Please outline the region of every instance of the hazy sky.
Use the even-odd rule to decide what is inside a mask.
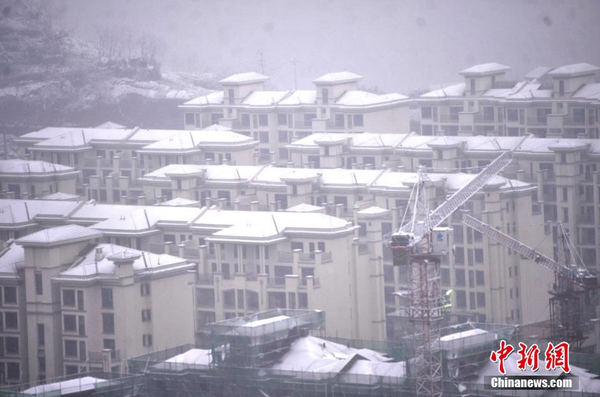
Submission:
[[[376,86],[383,92],[397,91],[406,93],[410,90],[460,80],[457,71],[476,63],[497,62],[513,66],[512,77],[521,76],[537,66],[552,66],[580,62],[600,64],[600,1],[594,0],[211,0],[59,0],[57,22],[86,39],[95,39],[95,27],[109,22],[132,26],[138,30],[151,31],[168,43],[163,59],[166,68],[172,69],[192,67],[211,71],[221,75],[250,70],[260,71],[259,52],[263,54],[266,74],[271,75],[270,89],[293,89],[293,68],[290,60],[297,58],[298,88],[310,88],[312,79],[329,71],[349,70],[364,75],[363,86]]]

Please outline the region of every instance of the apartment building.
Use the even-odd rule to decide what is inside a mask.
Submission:
[[[199,264],[196,271],[195,310],[190,317],[195,320],[198,338],[207,333],[209,323],[273,308],[302,308],[325,310],[331,322],[327,334],[351,338],[360,337],[379,340],[385,338],[386,327],[385,318],[381,232],[380,222],[374,220],[370,226],[373,242],[370,252],[356,237],[356,227],[346,220],[319,213],[241,211],[231,211],[215,207],[136,206],[89,203],[0,200],[0,207],[13,214],[24,212],[23,205],[27,204],[30,211],[29,230],[43,227],[43,218],[49,217],[48,211],[37,206],[42,202],[48,207],[61,204],[52,217],[53,224],[78,224],[102,232],[101,243],[116,244],[134,249],[182,257]],[[8,219],[0,224],[6,235],[11,226]],[[18,226],[23,226],[24,220],[17,217]],[[348,286],[343,290],[335,289],[338,285]]]
[[[77,192],[80,196],[111,203],[136,203],[141,191],[136,183],[138,177],[156,168],[173,163],[182,164],[257,164],[257,159],[255,151],[258,142],[246,136],[230,131],[224,127],[216,125],[195,131],[147,129],[127,129],[109,124],[112,128],[63,128],[49,127],[17,137],[15,141],[19,148],[21,158],[45,161],[61,166],[72,167],[82,172],[78,181]],[[60,191],[66,193],[71,191]]]
[[[9,242],[6,248],[0,252],[0,285],[2,289],[2,326],[0,330],[0,380],[4,383],[21,383],[106,368],[106,360],[114,372],[120,372],[127,357],[148,353],[162,347],[194,342],[193,301],[193,285],[195,265],[182,258],[163,254],[154,254],[112,244],[99,243],[103,232],[77,225],[66,225],[42,230]]]
[[[409,132],[409,120],[408,109],[410,101],[406,96],[397,93],[385,94],[377,94],[360,90],[358,84],[363,77],[350,72],[341,72],[329,73],[313,80],[314,90],[297,90],[275,91],[266,90],[265,85],[269,77],[257,73],[251,72],[232,75],[220,81],[222,90],[189,101],[180,106],[184,114],[184,124],[186,129],[199,129],[216,123],[230,128],[237,132],[250,136],[259,142],[260,162],[286,164],[288,160],[286,145],[296,137],[303,137],[315,132],[353,132],[376,131],[383,133]]]
[[[306,213],[325,213],[346,219],[359,227],[355,234],[359,241],[359,251],[374,260],[382,248],[386,305],[387,311],[392,312],[400,307],[393,293],[406,286],[405,268],[393,267],[390,250],[382,247],[383,236],[398,228],[409,205],[410,194],[416,178],[415,173],[375,170],[277,168],[268,166],[218,166],[170,165],[145,175],[139,182],[144,185],[145,197],[153,197],[158,192],[170,189],[169,196],[195,201],[200,200],[207,206],[216,205],[223,209],[245,210],[249,209]],[[535,321],[541,313],[536,301],[547,300],[547,288],[553,275],[520,258],[461,224],[461,213],[456,213],[447,224],[453,228],[454,254],[443,264],[442,281],[444,288],[454,290],[454,313],[461,321],[470,320],[516,323]],[[524,242],[551,253],[552,247],[551,229],[544,226],[542,209],[537,200],[538,189],[528,182],[498,178],[491,183],[465,206],[465,210]],[[442,174],[433,172],[430,176],[435,185],[429,195],[433,209],[447,198],[475,176],[463,173]]]
[[[10,159],[8,160],[0,160],[0,196],[4,198],[13,198],[22,199],[42,197],[59,192],[67,194],[76,194],[77,182],[80,172],[72,167],[40,161],[36,161],[17,159]]]
[[[315,134],[292,143],[288,147],[295,166],[310,167],[315,164],[305,162],[309,155],[316,156],[320,154],[320,167],[325,168],[347,167],[352,168],[385,168],[415,171],[421,165],[438,172],[454,172],[458,170],[474,174],[504,151],[513,151],[513,163],[502,173],[507,177],[534,184],[537,188],[537,193],[534,197],[535,206],[544,213],[544,222],[562,222],[571,233],[571,238],[580,251],[581,257],[590,268],[600,269],[600,257],[597,253],[597,248],[600,244],[600,180],[598,164],[600,160],[600,145],[597,139],[570,139],[540,138],[530,135],[518,137],[460,136],[436,136],[373,134]]]
[[[539,137],[590,138],[597,139],[600,125],[600,85],[596,80],[596,75],[600,68],[586,63],[567,65],[556,68],[538,67],[526,75],[524,80],[517,82],[506,81],[506,73],[512,68],[496,63],[474,65],[458,73],[464,78],[464,82],[429,92],[420,96],[416,101],[421,110],[421,135],[469,135],[490,134],[498,136],[517,136],[532,134]]]

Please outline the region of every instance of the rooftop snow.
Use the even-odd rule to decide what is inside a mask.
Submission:
[[[241,105],[258,106],[273,106],[275,105],[288,94],[288,91],[254,91],[247,96],[241,103]]]
[[[134,272],[141,272],[159,270],[166,267],[172,267],[178,265],[188,265],[186,260],[182,258],[165,254],[156,254],[152,253],[112,244],[100,244],[95,247],[90,249],[76,265],[62,272],[60,276],[80,276],[114,275],[116,266],[111,257],[126,256],[134,258],[133,268]],[[96,249],[102,249],[102,260],[96,260]]]
[[[572,64],[563,66],[555,69],[548,73],[548,75],[553,76],[569,75],[573,76],[578,75],[582,75],[594,73],[600,70],[600,67],[586,63],[578,63],[576,64]]]
[[[542,78],[550,72],[553,68],[549,67],[541,66],[539,66],[534,69],[525,75],[525,78],[530,79],[536,79],[538,80]]]
[[[23,391],[24,394],[37,395],[41,395],[47,393],[50,395],[65,395],[79,393],[86,391],[94,390],[97,386],[101,386],[110,382],[103,379],[87,376],[83,377],[59,382],[41,385],[30,388]]]
[[[224,91],[219,91],[212,93],[206,95],[195,98],[184,103],[184,105],[219,105],[223,104],[224,100]]]
[[[244,324],[243,327],[246,327],[253,328],[257,327],[274,323],[280,321],[285,320],[290,318],[290,317],[283,315],[279,315],[281,316],[277,316],[254,321]]]
[[[23,268],[25,255],[24,254],[24,248],[21,246],[13,242],[0,252],[0,273],[12,273],[16,274],[19,269]]]
[[[74,201],[79,200],[81,196],[77,195],[60,192],[55,193],[51,194],[41,197],[38,198],[41,200],[48,200],[67,201]]]
[[[357,74],[347,71],[340,72],[336,72],[328,73],[313,80],[313,83],[338,83],[351,82],[359,80],[363,78],[363,77]]]
[[[199,201],[182,198],[177,197],[171,200],[166,201],[156,204],[156,205],[161,206],[182,207],[180,206],[191,207],[196,207],[200,205],[201,204]]]
[[[321,207],[312,205],[304,203],[302,203],[295,206],[289,207],[284,211],[291,212],[307,213],[318,212],[323,212],[325,208]]]
[[[127,129],[127,127],[117,123],[111,121],[107,121],[93,128],[108,129]]]
[[[269,77],[255,72],[247,72],[245,73],[240,73],[232,75],[219,81],[219,83],[224,84],[233,84],[248,83],[261,82],[265,81],[269,79]]]
[[[317,95],[316,91],[312,90],[296,90],[291,92],[288,96],[283,98],[278,104],[279,105],[293,106],[294,105],[315,105],[317,100]]]
[[[383,104],[403,100],[409,98],[405,96],[397,93],[394,93],[381,95],[363,91],[347,91],[339,98],[334,102],[338,105],[347,106],[363,106]]]
[[[255,142],[252,138],[232,131],[198,130],[190,130],[188,131],[181,131],[164,139],[150,144],[143,147],[143,150],[190,150],[205,145],[234,144]]]
[[[45,173],[73,172],[75,169],[71,167],[63,165],[50,163],[43,161],[39,161],[16,159],[10,159],[8,160],[0,160],[0,174],[22,174]]]
[[[435,98],[456,97],[460,97],[464,96],[465,88],[465,83],[459,83],[426,93],[420,96],[422,98]]]
[[[509,66],[504,65],[497,63],[484,63],[486,64],[481,64],[470,67],[459,72],[459,74],[464,75],[479,75],[494,74],[507,71],[513,68]]]
[[[16,242],[21,245],[38,244],[49,245],[79,239],[92,239],[101,237],[103,235],[101,232],[85,227],[77,225],[65,225],[39,231],[20,238]]]

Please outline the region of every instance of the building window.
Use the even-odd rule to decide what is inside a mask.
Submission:
[[[7,304],[17,304],[17,292],[16,287],[10,286],[5,286],[4,289],[4,303]]]
[[[78,357],[78,348],[77,341],[73,340],[64,340],[64,346],[65,356],[68,357]]]
[[[113,290],[110,288],[102,288],[101,290],[102,302],[102,308],[105,309],[113,309],[114,306],[113,301]]]
[[[462,269],[455,269],[455,286],[465,287],[465,271]]]
[[[17,337],[5,337],[5,348],[6,354],[17,355],[19,354],[19,338]]]
[[[76,332],[77,330],[77,316],[73,315],[64,315],[63,318],[63,330],[66,332]]]
[[[298,293],[298,308],[301,309],[307,309],[308,307],[308,297],[306,293]]]
[[[37,324],[37,332],[38,346],[41,347],[45,346],[45,331],[44,324]]]
[[[473,96],[475,94],[476,88],[476,83],[475,79],[470,79],[470,92]]]
[[[467,308],[466,297],[466,292],[464,291],[456,290],[455,293],[456,300],[456,304],[457,308],[461,309],[465,309]]]
[[[278,141],[281,143],[288,143],[288,135],[289,137],[288,131],[278,131]]]
[[[140,290],[141,296],[149,296],[150,294],[150,284],[145,283],[140,285]]]
[[[144,334],[143,337],[143,346],[145,347],[149,347],[153,346],[152,334]]]
[[[43,293],[43,284],[42,273],[38,272],[36,272],[35,275],[35,290],[37,295],[42,295]]]
[[[329,102],[328,89],[324,88],[322,90],[322,103],[325,105],[329,104]]]
[[[103,313],[102,316],[103,329],[103,333],[108,334],[114,334],[115,329],[114,324],[114,314],[112,313]]]
[[[250,115],[248,114],[241,114],[241,126],[244,127],[250,127]]]
[[[195,117],[194,113],[185,113],[185,124],[188,125],[194,125],[195,123]]]
[[[279,151],[279,159],[282,160],[289,160],[289,154],[288,149],[284,148],[280,148]]]
[[[288,119],[288,115],[286,114],[279,114],[277,115],[278,125],[287,125]]]
[[[421,118],[424,119],[432,119],[432,108],[430,107],[422,107],[421,110]]]
[[[67,376],[71,375],[75,375],[79,373],[78,371],[79,369],[77,365],[66,365],[65,368],[65,375]]]
[[[364,126],[364,122],[363,115],[355,115],[353,116],[354,126],[356,127],[360,127]]]
[[[479,292],[477,294],[477,306],[480,308],[485,308],[486,306],[486,302],[485,293]]]
[[[573,122],[579,124],[584,124],[585,122],[585,110],[582,108],[574,108],[573,111]]]
[[[79,290],[77,290],[77,308],[80,310],[84,310],[84,298],[83,291]]]
[[[143,309],[141,313],[142,318],[142,322],[150,322],[152,318],[151,313],[151,309]]]
[[[564,84],[564,80],[559,80],[559,96],[564,96],[565,90]]]
[[[258,135],[259,135],[259,141],[262,143],[268,143],[269,141],[269,135],[268,131],[260,131]]]
[[[464,263],[464,248],[462,247],[456,247],[455,249],[454,256],[454,260],[455,264],[463,265]]]
[[[262,115],[258,115],[258,122],[259,126],[267,126],[268,124],[268,115],[266,115],[260,114]]]
[[[231,106],[232,105],[235,103],[235,98],[234,89],[228,89],[228,102]]]
[[[5,312],[4,315],[4,324],[6,329],[11,329],[15,330],[19,328],[18,317],[18,313],[16,312]]]

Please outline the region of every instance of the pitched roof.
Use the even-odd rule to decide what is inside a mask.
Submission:
[[[513,69],[509,66],[504,65],[497,63],[487,63],[483,64],[479,64],[465,69],[459,72],[459,74],[464,75],[480,75],[495,74],[508,71],[508,70]]]
[[[548,75],[553,76],[570,75],[570,76],[590,74],[594,73],[600,70],[600,67],[586,63],[577,63],[563,66],[555,69],[548,73]]]
[[[11,159],[7,160],[0,160],[0,173],[5,174],[22,174],[45,173],[55,173],[77,171],[73,168],[68,166],[40,161],[16,159]]]
[[[18,239],[17,243],[21,245],[57,245],[64,242],[67,242],[83,240],[88,240],[101,237],[103,233],[97,230],[77,225],[66,225],[47,229],[36,232]]]
[[[313,80],[313,83],[342,83],[356,81],[362,79],[363,77],[357,74],[347,71],[343,71],[337,72],[328,73],[317,78]]]
[[[349,106],[363,106],[383,104],[407,99],[408,97],[398,93],[383,94],[383,95],[371,93],[365,91],[354,90],[346,92],[334,102],[338,105]]]
[[[247,72],[245,73],[240,73],[232,75],[219,81],[219,83],[224,84],[235,84],[248,83],[261,82],[265,81],[269,79],[269,77],[255,72]]]

